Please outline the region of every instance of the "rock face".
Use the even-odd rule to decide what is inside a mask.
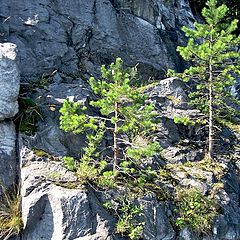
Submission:
[[[41,108],[44,121],[40,121],[38,125],[38,130],[35,135],[29,138],[28,139],[29,145],[37,147],[35,148],[43,149],[49,153],[60,156],[67,155],[67,154],[74,155],[78,152],[79,153],[80,149],[84,144],[85,139],[82,135],[78,136],[73,134],[66,134],[62,132],[59,128],[59,110],[62,105],[64,99],[69,98],[74,98],[75,101],[86,101],[92,94],[89,90],[89,86],[85,82],[80,79],[76,79],[72,82],[68,83],[64,82],[64,81],[59,74],[56,74],[55,79],[52,83],[47,86],[47,90],[43,89],[38,90],[34,95],[36,102]]]
[[[84,136],[63,133],[59,128],[59,109],[65,97],[72,97],[87,104],[94,96],[90,90],[87,80],[91,74],[99,76],[99,65],[112,63],[116,56],[122,57],[127,66],[137,65],[142,80],[163,76],[167,68],[180,69],[184,66],[175,50],[177,45],[184,43],[185,39],[180,30],[183,25],[192,26],[194,19],[187,0],[53,0],[20,1],[8,0],[0,0],[0,42],[12,41],[19,49],[18,60],[23,88],[28,90],[26,95],[32,97],[41,110],[42,117],[37,126],[37,132],[32,136],[20,135],[21,156],[22,211],[24,225],[21,240],[122,240],[128,238],[115,235],[115,219],[102,205],[102,193],[91,189],[80,188],[74,174],[66,170],[60,157],[66,155],[79,156],[85,141]],[[187,116],[197,117],[200,113],[188,106],[184,83],[177,79],[169,78],[149,87],[145,91],[149,96],[149,101],[155,102],[160,120],[156,137],[164,149],[159,159],[153,159],[148,164],[157,168],[164,166],[168,171],[168,176],[181,187],[198,187],[204,193],[210,192],[216,184],[219,172],[224,171],[221,181],[223,187],[217,187],[215,193],[222,209],[214,224],[212,232],[207,236],[199,236],[187,227],[180,231],[175,228],[173,222],[174,209],[171,201],[157,201],[156,196],[144,196],[139,200],[143,206],[143,214],[142,219],[145,223],[142,239],[149,240],[240,240],[239,183],[239,158],[237,162],[221,159],[217,169],[212,166],[202,166],[205,132],[200,128],[175,124],[174,117]],[[16,178],[16,134],[11,118],[18,112],[17,99],[19,87],[19,75],[16,66],[16,46],[8,43],[0,45],[0,175],[5,186],[10,186]],[[173,192],[175,185],[168,182],[166,189]],[[103,143],[107,145],[113,139],[109,138]],[[36,149],[45,150],[38,155]],[[189,163],[191,167],[183,165]],[[96,110],[90,109],[96,114]]]
[[[143,235],[143,239],[150,240],[154,239],[159,240],[224,240],[236,240],[240,238],[239,183],[237,173],[238,169],[234,162],[230,162],[226,159],[221,159],[219,163],[210,166],[208,162],[200,161],[204,157],[201,139],[204,134],[196,134],[197,128],[181,126],[174,123],[174,117],[180,115],[197,117],[199,113],[187,105],[187,97],[184,91],[185,85],[176,78],[170,78],[162,81],[158,84],[145,90],[149,96],[149,100],[155,102],[160,115],[165,118],[158,126],[159,130],[158,139],[165,146],[162,152],[163,159],[155,159],[151,164],[155,166],[164,166],[169,172],[170,176],[181,188],[196,187],[206,194],[213,191],[220,204],[222,209],[215,221],[212,232],[206,237],[193,232],[187,227],[180,231],[176,231],[172,221],[174,213],[171,201],[159,201],[153,196],[146,196],[139,200],[144,209],[142,219],[145,223]],[[55,88],[61,89],[64,84],[50,85],[48,87],[49,101],[44,108],[47,115],[46,122],[40,123],[39,130],[34,137],[24,137],[24,139],[32,148],[36,146],[46,151],[53,150],[43,156],[37,156],[37,153],[23,146],[22,151],[22,207],[24,224],[23,239],[30,240],[40,236],[44,239],[73,239],[77,240],[118,239],[128,239],[114,234],[116,219],[102,207],[103,199],[100,193],[92,189],[78,189],[79,186],[74,175],[63,167],[62,162],[59,158],[64,151],[77,153],[77,148],[81,143],[81,137],[70,140],[72,136],[64,135],[65,141],[59,141],[63,136],[60,130],[54,131],[52,136],[41,132],[45,123],[57,130],[57,116],[46,106],[52,106],[54,102],[57,108],[59,107],[51,90]],[[64,146],[65,151],[49,148],[48,144],[44,144],[45,138],[55,140]],[[78,94],[80,85],[85,90],[84,82],[70,89],[77,99],[85,99],[84,91]],[[171,192],[176,186],[168,182],[167,188]],[[70,96],[69,93],[63,93],[61,97]],[[87,89],[85,94],[90,94]],[[180,143],[180,138],[185,140]],[[198,146],[197,141],[201,141]],[[217,179],[222,179],[219,183]],[[196,145],[192,145],[194,141]]]
[[[68,240],[77,239],[110,239],[110,234],[113,230],[113,226],[115,221],[104,209],[92,191],[86,191],[86,189],[77,189],[78,184],[74,174],[66,170],[62,163],[58,161],[49,161],[48,157],[39,157],[27,148],[22,148],[22,159],[23,163],[22,172],[22,210],[24,226],[24,231],[22,236],[24,240],[41,239],[48,239],[57,240],[64,239]]]
[[[0,184],[1,188],[6,188],[10,186],[15,182],[17,173],[16,144],[16,136],[15,127],[11,119],[18,111],[18,104],[17,102],[20,83],[20,77],[19,72],[16,65],[16,45],[9,43],[0,44],[0,86],[1,90],[0,99]]]
[[[73,239],[77,240],[126,239],[119,236],[115,235],[114,231],[116,220],[114,217],[110,216],[108,211],[104,209],[100,200],[101,192],[97,193],[91,189],[81,189],[74,174],[66,170],[62,163],[55,158],[50,161],[49,156],[40,157],[26,147],[23,147],[21,152],[22,160],[22,209],[24,228],[22,239],[27,240],[38,239],[67,240]],[[171,225],[167,215],[167,205],[164,203],[159,203],[151,197],[141,200],[141,203],[144,208],[144,218],[145,224],[144,239],[149,240],[155,239],[164,240],[171,240],[175,239],[175,233]]]
[[[0,120],[2,120],[13,117],[18,111],[18,103],[17,101],[19,92],[20,82],[20,77],[19,72],[16,65],[16,45],[10,43],[6,43],[4,44],[0,44],[0,87],[1,91],[0,98]]]
[[[16,141],[16,135],[15,128],[14,124],[10,121],[3,121],[5,122],[0,122],[0,177],[1,185],[5,188],[9,187],[10,186],[14,183],[16,179],[17,171],[16,148],[15,149]]]
[[[135,1],[111,0],[76,0],[68,2],[64,0],[12,1],[0,0],[1,7],[0,12],[0,19],[2,23],[0,27],[0,41],[10,41],[18,45],[19,51],[19,65],[21,69],[22,80],[36,80],[43,76],[50,76],[56,72],[68,74],[73,74],[79,72],[92,74],[102,64],[109,64],[118,56],[122,57],[128,66],[138,64],[145,78],[161,76],[168,67],[182,69],[180,60],[175,50],[177,44],[183,41],[183,37],[179,30],[184,25],[191,26],[194,19],[187,0],[139,0]]]

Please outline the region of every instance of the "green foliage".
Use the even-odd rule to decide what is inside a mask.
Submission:
[[[96,145],[99,145],[106,129],[110,130],[113,134],[114,140],[117,146],[121,143],[128,145],[127,149],[133,159],[134,155],[138,160],[143,156],[148,156],[152,155],[159,150],[158,144],[153,142],[149,137],[155,129],[156,125],[153,120],[156,115],[154,111],[154,105],[146,102],[147,97],[138,89],[131,86],[130,83],[132,76],[133,70],[124,70],[122,60],[118,57],[115,63],[112,63],[108,70],[104,65],[101,67],[102,79],[96,80],[92,77],[90,78],[89,82],[92,89],[98,97],[98,100],[90,102],[90,105],[99,109],[99,110],[103,117],[94,116],[87,113],[87,109],[82,102],[72,102],[66,99],[60,111],[60,127],[65,131],[70,131],[74,133],[83,133],[91,131],[94,133],[87,136],[88,140],[88,147],[84,149],[85,153],[83,159],[87,158],[89,160],[96,153]],[[149,146],[144,148],[136,146],[133,142],[137,134],[148,138]],[[128,143],[120,138],[121,134],[127,134],[129,139]],[[99,138],[95,140],[92,139],[97,132],[99,134]],[[139,150],[139,154],[135,153],[137,148]]]
[[[145,145],[139,146],[139,145],[135,148],[132,147],[132,148],[127,149],[127,153],[126,151],[128,157],[134,159],[138,161],[144,158],[148,158],[151,157],[157,153],[161,151],[161,147],[160,147],[159,143],[156,142],[152,143],[152,142]]]
[[[197,124],[205,125],[206,123],[206,121],[198,118],[193,121],[194,120],[191,120],[189,116],[175,116],[174,119],[174,123],[179,124],[183,124],[185,126],[191,126],[189,125],[193,126]]]
[[[36,156],[42,158],[47,157],[45,158],[49,157],[49,154],[43,150],[41,149],[33,148],[33,151]]]
[[[239,121],[233,121],[226,119],[218,119],[219,124],[220,124],[228,128],[232,131],[238,133],[240,133],[240,125]]]
[[[115,185],[114,181],[118,177],[118,173],[121,172],[133,175],[136,171],[136,164],[144,158],[148,158],[158,153],[161,149],[159,143],[152,141],[152,134],[155,129],[156,124],[153,120],[156,114],[154,111],[154,105],[146,102],[147,97],[138,89],[131,86],[130,82],[135,72],[131,69],[124,70],[122,59],[118,58],[110,66],[108,70],[104,65],[101,67],[102,79],[96,81],[92,76],[89,81],[91,88],[98,97],[98,100],[89,102],[91,106],[99,109],[102,116],[96,116],[88,114],[87,109],[83,102],[74,102],[65,100],[60,111],[60,127],[65,131],[70,131],[76,134],[82,133],[86,133],[87,145],[83,150],[83,154],[77,166],[72,158],[65,157],[64,161],[68,169],[76,170],[78,178],[84,184],[90,181],[104,188],[113,188]],[[105,171],[105,167],[112,162],[105,160],[98,162],[101,155],[101,143],[106,131],[112,132],[114,141],[113,156],[116,151],[126,156],[122,159],[116,154],[117,159],[120,163],[117,169]],[[128,136],[128,142],[120,137],[124,134]],[[108,160],[112,156],[107,156]],[[119,146],[121,143],[121,151]]]
[[[210,160],[207,154],[201,161],[195,162],[187,162],[183,165],[185,166],[202,170],[207,172],[210,171],[214,174],[217,179],[220,180],[224,175],[226,171],[225,167],[226,168],[224,164],[220,163],[217,162],[211,159]]]
[[[200,232],[206,233],[210,231],[215,217],[216,217],[218,208],[217,204],[215,200],[208,196],[204,196],[199,190],[194,188],[186,189],[180,188],[177,192],[177,211],[179,215],[176,221],[176,225],[181,228],[186,226],[190,226],[194,230]]]
[[[77,174],[76,172],[79,181],[82,185],[87,183],[91,183],[95,181],[98,177],[99,176],[98,171],[95,166],[86,161],[82,161],[77,168]]]
[[[87,147],[83,148],[84,152],[84,153],[80,161],[84,161],[94,163],[94,159],[99,157],[100,154],[98,150],[97,152],[97,147],[100,145],[106,129],[105,128],[105,123],[103,122],[101,122],[98,127],[96,127],[94,134],[87,134],[87,140],[88,144]],[[103,165],[103,162],[102,163]]]
[[[208,120],[209,130],[209,156],[213,157],[213,146],[215,130],[213,129],[217,119],[225,118],[226,115],[233,115],[237,113],[232,102],[239,103],[231,94],[231,87],[236,83],[235,79],[240,73],[240,56],[239,52],[240,36],[236,37],[233,33],[237,28],[238,20],[234,20],[229,23],[225,23],[225,18],[229,9],[225,5],[217,6],[217,0],[210,0],[205,4],[208,6],[203,9],[202,14],[205,19],[205,23],[201,24],[196,22],[194,24],[194,29],[183,27],[185,34],[189,39],[187,45],[184,47],[178,45],[177,50],[183,58],[185,60],[189,62],[191,66],[182,73],[174,75],[180,76],[186,82],[191,81],[195,83],[192,91],[189,95],[192,104],[203,113]],[[168,74],[172,75],[174,71],[170,70]]]
[[[111,64],[108,70],[104,65],[101,67],[102,79],[96,81],[92,76],[89,81],[90,85],[94,92],[99,98],[99,100],[90,102],[91,106],[99,108],[102,115],[108,118],[99,118],[95,116],[91,116],[86,113],[86,107],[80,102],[72,102],[68,100],[65,100],[60,112],[61,113],[60,122],[61,129],[65,131],[71,131],[75,133],[80,133],[90,129],[96,130],[100,122],[106,121],[113,124],[120,121],[124,124],[118,126],[118,132],[133,133],[143,132],[145,133],[153,129],[155,125],[153,124],[152,119],[155,116],[153,104],[145,104],[146,97],[136,88],[130,86],[131,75],[132,71],[123,70],[123,63],[121,59],[117,58],[115,63]],[[120,116],[116,119],[110,115],[114,112],[116,102],[119,106],[118,112]]]
[[[219,4],[226,4],[226,5],[229,9],[225,18],[225,21],[230,22],[234,19],[236,18],[239,19],[240,15],[240,4],[239,0],[230,0],[232,1],[226,0],[218,0]],[[202,9],[204,8],[207,1],[208,0],[190,0],[190,5],[193,11],[199,13],[201,13]],[[239,33],[239,28],[235,30]]]
[[[65,100],[60,110],[61,115],[60,118],[60,128],[64,130],[65,131],[70,131],[74,133],[82,133],[86,125],[84,124],[88,124],[86,115],[84,115],[84,111],[86,110],[85,106],[83,106],[83,103],[79,102],[74,102],[67,100]],[[94,120],[95,119],[91,120],[94,121]]]
[[[13,236],[18,235],[22,229],[23,225],[21,217],[20,204],[21,199],[20,195],[19,188],[17,188],[12,191],[4,191],[4,192],[0,198],[0,239],[6,240]]]
[[[68,170],[72,171],[76,171],[77,168],[76,163],[73,157],[72,157],[67,156],[63,157],[63,160],[65,165]]]
[[[174,117],[174,123],[178,124],[182,124],[186,126],[191,125],[195,125],[195,122],[189,119],[191,118],[188,116],[184,116],[182,117]]]
[[[101,187],[109,189],[110,188],[114,188],[116,187],[116,183],[115,181],[117,174],[118,176],[118,171],[114,170],[115,171],[106,171],[104,172],[98,177],[97,181],[97,185]]]
[[[217,7],[217,0],[209,0],[207,3],[208,8],[203,9],[202,13],[206,20],[206,24],[200,24],[196,22],[194,25],[196,29],[190,29],[186,27],[182,28],[189,40],[186,47],[178,47],[177,50],[185,60],[191,62],[191,67],[185,70],[181,76],[185,81],[194,80],[196,84],[195,91],[190,94],[192,100],[192,104],[196,106],[201,111],[206,114],[208,114],[209,108],[209,85],[212,84],[214,95],[214,106],[218,115],[224,111],[232,111],[231,107],[226,104],[227,100],[226,99],[232,98],[229,87],[233,86],[235,83],[235,74],[240,74],[239,61],[239,51],[235,51],[240,42],[240,36],[236,37],[232,33],[237,27],[237,20],[233,20],[230,24],[223,24],[228,8],[224,5]],[[209,83],[210,65],[212,65],[213,82]]]
[[[91,87],[98,100],[90,101],[89,105],[93,108],[97,109],[101,114],[99,117],[89,113],[89,110],[83,102],[74,102],[69,100],[65,100],[61,109],[60,124],[61,129],[78,134],[82,133],[86,134],[87,146],[83,149],[83,153],[79,161],[75,163],[73,158],[65,158],[65,163],[68,169],[76,170],[76,174],[80,183],[105,190],[113,188],[117,190],[123,187],[128,190],[122,194],[126,199],[131,195],[133,199],[120,201],[117,207],[105,202],[104,206],[113,210],[118,217],[118,221],[116,225],[116,232],[122,235],[128,235],[130,239],[140,239],[143,229],[143,222],[138,222],[137,217],[141,216],[141,208],[133,204],[137,192],[145,194],[150,192],[150,187],[146,185],[152,183],[157,177],[157,173],[150,168],[144,169],[143,160],[152,157],[162,151],[159,143],[153,141],[154,136],[154,132],[156,128],[154,105],[147,101],[147,96],[143,94],[141,89],[133,87],[131,83],[136,74],[135,69],[124,69],[122,60],[119,58],[107,68],[103,65],[101,68],[102,78],[97,80],[91,77],[89,81]],[[113,141],[112,152],[103,153],[107,146],[102,147],[103,139],[107,133],[112,135]],[[154,192],[160,192],[160,187],[155,187]]]
[[[104,203],[103,205],[108,209],[114,212],[117,217],[118,217],[118,221],[116,225],[116,233],[120,234],[123,236],[129,236],[130,239],[134,240],[141,239],[144,223],[145,222],[141,222],[137,219],[142,215],[142,207],[135,204],[134,204],[132,200],[121,198],[118,203],[110,201]]]
[[[38,121],[43,119],[43,117],[40,109],[36,102],[33,99],[29,98],[19,98],[19,112],[16,116],[14,120],[19,126],[19,130],[22,132],[23,132],[28,135],[31,135],[35,133],[37,129],[37,123]]]

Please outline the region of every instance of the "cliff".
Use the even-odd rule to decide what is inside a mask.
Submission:
[[[21,183],[23,230],[19,239],[26,240],[74,240],[130,239],[115,233],[117,218],[102,205],[117,193],[113,190],[106,192],[90,187],[83,188],[78,184],[75,174],[65,168],[61,157],[67,155],[78,157],[85,144],[85,136],[61,132],[59,125],[59,110],[65,98],[73,96],[78,100],[87,101],[95,97],[89,87],[88,80],[91,75],[98,77],[100,66],[104,64],[108,65],[118,56],[122,58],[127,67],[137,65],[141,83],[157,79],[162,79],[169,67],[179,71],[184,68],[184,64],[176,51],[176,46],[185,42],[185,37],[180,30],[182,26],[193,26],[194,18],[187,0],[74,0],[70,1],[58,0],[17,1],[11,0],[0,0],[0,79],[1,92],[0,98],[0,174],[2,185],[7,189],[18,179]],[[235,148],[231,156],[221,157],[216,165],[204,161],[204,141],[206,133],[204,129],[174,123],[174,117],[183,115],[198,116],[198,112],[187,105],[186,86],[178,79],[169,78],[160,81],[155,85],[148,86],[145,91],[151,101],[156,104],[158,114],[161,120],[158,126],[157,138],[163,148],[160,159],[151,159],[150,165],[154,168],[164,168],[166,174],[162,178],[163,189],[171,193],[177,188],[197,187],[205,195],[215,195],[219,206],[218,213],[210,232],[203,234],[192,231],[190,227],[177,228],[175,224],[174,200],[165,196],[163,192],[159,192],[160,200],[157,193],[139,197],[138,201],[143,207],[142,221],[144,222],[143,239],[150,240],[235,240],[240,239],[239,180],[239,132],[225,128],[222,132],[222,148]],[[17,101],[18,96],[20,105],[19,114]]]

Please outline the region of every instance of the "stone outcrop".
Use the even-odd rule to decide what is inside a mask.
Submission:
[[[18,97],[20,82],[20,77],[19,72],[16,65],[16,45],[9,43],[0,44],[0,86],[1,90],[0,97],[0,184],[1,188],[6,188],[10,186],[15,182],[17,174],[16,141],[16,136],[15,127],[11,119],[18,111],[18,105],[17,101]]]
[[[121,237],[114,232],[116,220],[102,205],[103,193],[84,188],[76,181],[75,175],[71,172],[67,171],[62,162],[56,160],[59,158],[50,159],[49,156],[39,157],[36,152],[30,150],[24,146],[21,153],[22,158],[22,209],[24,228],[22,237],[24,240],[41,239],[48,239],[57,240],[62,239],[87,240],[108,239],[106,240],[117,239],[126,239]],[[167,213],[168,209],[166,203],[160,203],[151,197],[147,197],[141,200],[141,204],[144,208],[143,214],[145,223],[144,239],[149,240],[155,239],[168,240],[175,239],[175,233],[170,223]]]
[[[48,156],[40,157],[26,147],[22,149],[22,210],[24,226],[23,239],[27,240],[38,239],[50,239],[54,240],[65,239],[110,239],[110,234],[113,230],[115,220],[102,206],[94,193],[83,188],[77,183],[75,175],[71,172],[67,171],[62,162],[55,160],[49,161]]]

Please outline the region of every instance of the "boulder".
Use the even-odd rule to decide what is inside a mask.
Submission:
[[[1,91],[0,98],[0,120],[3,120],[8,118],[12,118],[18,111],[18,98],[20,83],[20,77],[19,72],[17,68],[16,61],[16,45],[15,45],[11,43],[3,43],[5,44],[0,44],[0,87]]]

